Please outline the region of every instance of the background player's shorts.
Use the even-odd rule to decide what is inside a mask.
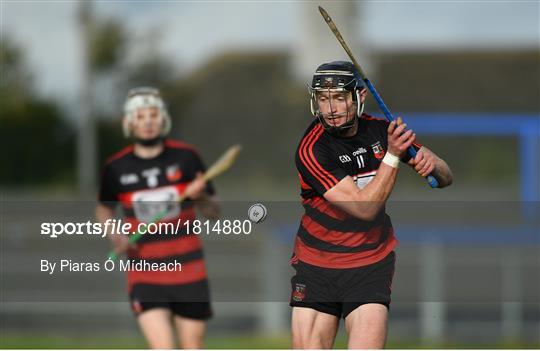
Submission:
[[[305,307],[344,318],[355,309],[361,305],[368,303],[377,303],[382,304],[389,308],[391,297],[391,287],[395,264],[395,253],[391,252],[382,260],[373,264],[356,268],[338,269],[326,268],[310,265],[300,261],[292,266],[296,269],[296,274],[291,280],[292,291],[290,303],[291,307]]]
[[[135,284],[130,293],[130,302],[132,310],[136,315],[153,308],[167,308],[175,315],[187,318],[201,320],[207,320],[212,316],[212,312],[209,289],[207,280],[203,280],[198,282],[188,284],[174,285]]]

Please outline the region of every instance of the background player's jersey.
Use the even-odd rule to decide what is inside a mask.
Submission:
[[[164,151],[156,157],[149,159],[141,159],[133,153],[133,146],[128,147],[109,158],[103,172],[99,196],[99,201],[106,206],[113,207],[120,203],[124,213],[126,222],[130,222],[135,229],[140,222],[148,223],[159,213],[165,211],[166,215],[160,222],[172,222],[175,226],[179,218],[182,224],[187,220],[192,221],[196,218],[194,203],[188,199],[179,204],[178,200],[188,184],[196,177],[197,172],[204,172],[205,168],[196,150],[190,145],[176,141],[166,140],[164,144]],[[135,249],[128,250],[128,259],[145,260],[150,262],[163,263],[177,261],[182,263],[182,272],[168,271],[132,271],[128,272],[128,281],[130,289],[135,283],[162,284],[186,284],[205,279],[206,275],[203,259],[202,245],[197,235],[189,235],[183,225],[176,231],[157,234],[145,234],[137,243]],[[207,183],[208,194],[214,194],[214,189],[211,183]]]
[[[375,176],[388,147],[387,133],[388,121],[363,114],[359,121],[358,131],[353,137],[337,137],[327,133],[317,119],[308,128],[301,141],[296,152],[295,160],[301,187],[302,203],[305,209],[296,238],[292,262],[298,259],[309,264],[330,268],[352,268],[374,263],[382,259],[393,250],[397,243],[389,216],[382,210],[374,221],[365,221],[349,215],[325,199],[322,195],[347,176],[351,176],[359,188],[365,187]],[[421,146],[416,144],[416,149]]]

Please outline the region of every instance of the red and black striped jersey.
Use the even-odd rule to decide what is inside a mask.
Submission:
[[[388,147],[387,130],[389,124],[386,120],[375,118],[364,113],[359,120],[357,133],[350,137],[338,137],[326,132],[318,120],[311,123],[299,144],[295,157],[301,188],[302,203],[305,210],[297,233],[292,261],[299,260],[313,265],[330,268],[352,268],[374,263],[384,258],[397,244],[390,218],[383,209],[373,221],[362,220],[348,214],[325,199],[323,195],[345,177],[350,175],[360,189],[365,187],[375,176]],[[416,149],[420,148],[420,144],[415,144]],[[408,161],[407,157],[401,161]]]
[[[120,203],[125,216],[125,221],[131,223],[133,229],[141,222],[150,223],[158,213],[166,213],[160,222],[170,222],[176,225],[180,218],[181,224],[196,219],[194,203],[188,199],[179,204],[178,200],[188,184],[196,177],[197,172],[205,172],[205,167],[195,148],[183,142],[166,140],[163,152],[151,159],[143,159],[134,154],[132,145],[109,157],[102,174],[99,196],[99,201],[106,206],[113,207]],[[145,260],[151,263],[168,263],[175,260],[182,263],[182,271],[128,271],[128,283],[130,288],[136,283],[163,284],[185,284],[205,279],[206,275],[203,258],[202,244],[197,235],[186,234],[186,227],[181,225],[176,233],[145,234],[128,253],[128,258],[134,260]],[[212,183],[207,183],[207,191],[210,195],[215,193]]]

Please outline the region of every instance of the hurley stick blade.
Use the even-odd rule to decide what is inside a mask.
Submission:
[[[222,173],[232,166],[241,150],[241,144],[236,144],[228,149],[206,172],[204,175],[204,180],[209,180],[213,178]]]
[[[364,74],[362,69],[358,63],[355,58],[342,36],[334,22],[326,10],[319,6],[319,10],[323,18],[339,42],[347,54],[358,71],[362,79],[365,80],[366,78],[365,74]]]

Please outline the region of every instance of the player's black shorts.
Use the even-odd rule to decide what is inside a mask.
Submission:
[[[174,285],[134,284],[130,294],[130,302],[132,310],[136,315],[153,308],[167,308],[175,315],[187,318],[201,320],[208,320],[212,315],[209,288],[207,280],[197,282],[188,284]]]
[[[359,306],[368,303],[377,303],[382,304],[389,308],[391,300],[391,287],[395,264],[395,253],[391,252],[382,260],[373,264],[356,268],[338,269],[320,267],[307,264],[301,261],[293,265],[297,273],[291,280],[292,290],[290,306],[295,307],[305,307],[344,318]]]

